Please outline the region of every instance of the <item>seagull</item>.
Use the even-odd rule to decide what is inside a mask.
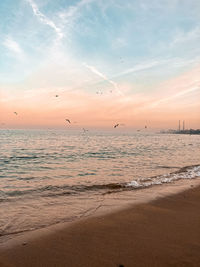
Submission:
[[[119,125],[120,124],[116,124],[115,126],[114,124],[114,128],[118,127]]]
[[[68,122],[70,123],[72,122],[68,119],[64,119]]]
[[[60,95],[55,95],[55,97],[58,97]]]
[[[16,115],[18,115],[18,113],[16,112],[13,113]]]
[[[124,59],[123,61],[122,57],[120,57],[120,62],[123,63],[124,63]]]
[[[97,91],[96,94],[101,94],[102,96],[103,92],[101,91]]]
[[[83,128],[82,128],[84,132],[84,133],[88,131],[87,129]]]

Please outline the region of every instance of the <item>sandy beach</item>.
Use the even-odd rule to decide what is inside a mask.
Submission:
[[[0,266],[70,266],[74,267],[123,266],[127,267],[138,266],[200,266],[200,200],[200,187],[191,187],[190,189],[183,192],[143,204],[135,205],[130,208],[119,211],[103,216],[88,218],[52,233],[38,236],[27,242],[22,241],[18,241],[15,245],[2,247],[0,251]]]

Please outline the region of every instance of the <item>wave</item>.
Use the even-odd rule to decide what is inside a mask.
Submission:
[[[63,196],[80,194],[86,192],[93,191],[102,191],[104,190],[103,194],[108,193],[117,192],[123,190],[128,190],[141,189],[149,187],[155,185],[159,185],[167,183],[173,182],[180,179],[192,179],[200,176],[200,165],[191,165],[193,166],[188,166],[181,168],[177,171],[161,175],[145,178],[136,179],[131,181],[127,183],[110,183],[106,184],[80,185],[65,185],[59,186],[49,185],[35,189],[19,190],[14,190],[5,192],[0,189],[0,202],[8,201],[12,201],[16,198],[28,196],[29,197],[35,197],[35,195],[42,197],[56,197]]]
[[[46,196],[55,195],[74,194],[79,193],[87,191],[92,191],[106,189],[118,189],[126,186],[124,185],[126,184],[109,183],[111,184],[100,184],[88,186],[86,185],[78,185],[68,186],[70,185],[56,186],[48,185],[48,186],[37,188],[38,189],[20,190],[8,191],[6,192],[0,191],[0,194],[6,195],[11,197],[18,196],[27,195],[31,195],[31,193],[46,193],[44,192],[50,193],[42,196]]]
[[[138,180],[134,180],[128,183],[127,186],[127,187],[136,188],[143,188],[148,187],[154,185],[160,185],[165,183],[169,183],[177,180],[184,179],[193,179],[199,177],[200,177],[200,165],[193,165],[191,166],[187,166],[183,167],[178,170],[177,171],[162,175],[150,177],[151,178],[146,178]]]

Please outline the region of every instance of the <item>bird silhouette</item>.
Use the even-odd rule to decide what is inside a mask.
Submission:
[[[69,123],[70,123],[72,122],[68,119],[64,119]]]
[[[18,113],[16,112],[13,113],[16,115],[18,115]]]
[[[84,133],[87,132],[88,132],[88,130],[84,128],[82,128]]]
[[[119,124],[115,124],[114,127],[115,128],[119,126]]]
[[[97,91],[96,94],[101,94],[102,96],[103,92],[101,91]]]
[[[59,95],[55,95],[55,97],[59,97]]]
[[[122,57],[120,57],[120,62],[123,63],[124,63],[124,61]]]

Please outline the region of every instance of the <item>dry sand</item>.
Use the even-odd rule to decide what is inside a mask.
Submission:
[[[1,248],[0,253],[0,266],[38,267],[43,266],[95,267],[120,266],[120,264],[125,267],[144,266],[200,266],[200,187],[192,187],[191,189],[178,194],[159,199],[145,204],[140,204],[108,215],[85,219],[69,226],[47,235],[41,235],[23,244],[22,242],[13,246]]]

